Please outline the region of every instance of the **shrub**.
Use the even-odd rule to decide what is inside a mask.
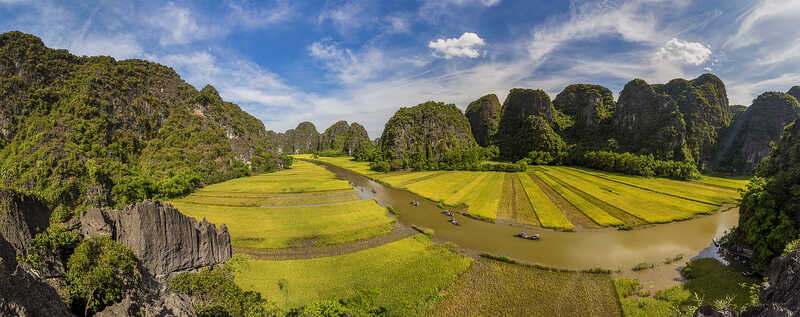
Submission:
[[[53,224],[47,228],[44,232],[37,233],[32,240],[26,256],[19,260],[31,264],[34,268],[38,268],[41,264],[44,256],[51,255],[59,255],[64,253],[80,241],[80,237],[79,233],[69,230],[64,224]]]
[[[656,160],[652,154],[648,155],[637,155],[630,153],[618,153],[606,151],[595,151],[586,153],[576,161],[572,162],[574,164],[605,171],[644,176],[648,177],[659,176],[685,180],[692,179],[697,179],[701,176],[695,164],[690,161],[678,161]]]
[[[81,242],[69,258],[65,275],[68,285],[68,289],[73,310],[82,308],[85,317],[100,311],[105,307],[120,301],[123,297],[126,291],[134,287],[139,278],[136,260],[131,249],[107,237],[91,237]]]
[[[236,256],[224,265],[213,268],[207,268],[198,273],[184,272],[172,279],[169,284],[171,289],[195,297],[195,308],[200,316],[264,316],[272,314],[268,308],[270,304],[267,300],[263,299],[259,293],[251,291],[244,291],[234,283],[234,275],[238,265],[242,265],[246,258],[240,256]]]

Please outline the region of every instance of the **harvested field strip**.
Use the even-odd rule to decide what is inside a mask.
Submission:
[[[515,210],[514,219],[519,223],[537,226],[541,226],[541,225],[520,179],[520,174],[511,174],[513,178],[512,179],[514,198],[513,198]]]
[[[582,174],[564,167],[552,167],[552,169],[580,178],[592,181],[606,188],[610,188],[615,191],[626,194],[628,199],[633,199],[646,201],[646,200],[666,206],[673,209],[693,216],[697,214],[708,214],[719,209],[719,206],[706,203],[701,203],[658,193],[653,191],[645,190],[595,177]]]
[[[412,237],[380,246],[353,253],[337,256],[300,260],[277,261],[251,260],[235,276],[236,283],[245,289],[259,292],[266,298],[273,299],[282,304],[285,297],[290,307],[297,307],[316,301],[335,297],[343,298],[355,295],[356,291],[373,289],[381,294],[375,304],[386,307],[401,316],[424,314],[412,310],[421,305],[426,300],[438,294],[438,290],[447,288],[470,266],[471,260],[449,251],[445,246],[434,244],[424,235],[417,235]],[[277,287],[280,279],[286,279],[289,292],[284,292]]]
[[[347,181],[334,178],[335,174],[318,165],[309,162],[299,161],[295,161],[291,169],[287,169],[272,173],[262,174],[246,177],[234,179],[228,181],[207,186],[197,191],[197,193],[210,193],[215,192],[238,193],[294,193],[335,190],[352,189]]]
[[[429,315],[434,316],[622,316],[613,283],[609,276],[600,274],[551,272],[514,264],[485,259],[475,260],[470,269],[454,284],[442,292],[443,296],[437,301]]]
[[[737,194],[735,190],[724,190],[693,182],[672,180],[667,178],[652,178],[636,176],[626,176],[570,167],[570,170],[637,188],[683,199],[717,206],[721,206],[723,203],[733,201]]]
[[[574,230],[574,226],[564,215],[558,208],[546,195],[540,187],[532,180],[528,174],[518,174],[521,183],[536,214],[538,221],[541,223],[542,227],[566,230]]]
[[[601,226],[591,219],[574,205],[572,204],[565,198],[551,187],[548,183],[543,180],[535,173],[532,172],[527,174],[542,190],[549,199],[556,205],[572,224],[579,228],[597,228]]]
[[[255,259],[276,261],[283,260],[295,260],[334,256],[347,254],[377,247],[407,238],[418,233],[414,230],[395,221],[393,232],[368,239],[350,242],[341,244],[316,247],[303,247],[279,249],[256,249],[234,248],[234,253],[243,253],[253,256]]]
[[[357,201],[316,206],[260,208],[256,207],[232,207],[200,205],[176,201],[171,203],[183,213],[199,220],[205,218],[212,223],[224,223],[229,229],[233,246],[239,248],[282,248],[302,246],[316,246],[336,244],[371,238],[391,232],[394,219],[387,217],[387,211],[373,200],[361,200]]]
[[[472,189],[461,202],[467,205],[469,214],[476,215],[485,218],[496,219],[503,187],[502,184],[505,173],[489,172],[484,180]]]
[[[712,210],[711,206],[696,203],[667,196],[596,178],[586,175],[582,177],[562,170],[548,167],[547,174],[564,181],[605,202],[615,206],[650,223],[663,223],[678,220],[684,220],[693,217],[696,212]]]
[[[500,203],[497,214],[497,220],[507,222],[514,221],[516,214],[516,203],[514,189],[514,174],[508,173],[504,175],[503,182],[503,188]]]
[[[621,209],[615,206],[598,199],[574,186],[559,179],[551,177],[552,180],[569,189],[574,193],[580,196],[587,201],[601,208],[614,217],[623,221],[625,225],[634,226],[648,223],[645,220],[628,213]],[[549,175],[545,171],[544,174]],[[540,171],[544,171],[542,168]]]
[[[253,197],[239,197],[233,196],[223,193],[212,193],[194,194],[179,200],[182,202],[208,205],[242,207],[288,206],[312,205],[359,200],[360,196],[354,190],[330,192],[315,192],[300,194],[283,194],[261,195]]]
[[[625,224],[622,221],[612,216],[602,209],[585,199],[568,188],[561,185],[549,176],[541,172],[536,172],[536,175],[571,204],[599,225],[604,226],[620,226]]]

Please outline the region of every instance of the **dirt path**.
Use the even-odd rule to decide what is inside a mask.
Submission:
[[[418,233],[409,227],[402,224],[399,221],[394,223],[394,230],[390,233],[369,239],[334,245],[315,247],[287,248],[283,249],[254,249],[234,248],[233,252],[238,253],[252,255],[255,259],[276,261],[285,260],[295,260],[308,259],[341,255],[352,253],[376,247],[404,239]]]

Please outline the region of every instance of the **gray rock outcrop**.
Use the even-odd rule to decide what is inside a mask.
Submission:
[[[17,261],[17,256],[24,256],[34,234],[39,231],[46,229],[49,223],[50,210],[39,200],[34,197],[7,190],[0,190],[0,316],[72,316],[60,298],[57,290],[29,272]]]
[[[218,228],[204,219],[200,222],[184,215],[170,205],[156,201],[149,200],[125,207],[122,211],[90,208],[81,215],[82,234],[86,236],[108,236],[132,249],[141,266],[149,272],[158,281],[164,281],[174,273],[220,264],[231,258],[232,252],[229,233],[224,224]]]

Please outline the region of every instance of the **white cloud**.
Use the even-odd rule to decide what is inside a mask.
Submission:
[[[275,6],[271,8],[262,8],[245,5],[247,4],[241,3],[229,2],[228,5],[232,12],[231,13],[230,18],[232,23],[239,23],[247,28],[255,28],[262,27],[280,22],[286,21],[292,17],[293,13],[293,9],[286,0],[277,1]]]
[[[69,49],[73,54],[80,55],[108,55],[118,59],[126,59],[130,58],[141,57],[143,52],[142,48],[135,38],[130,34],[120,34],[108,37],[97,34],[91,34],[79,40],[73,41]]]
[[[388,22],[388,33],[407,33],[411,31],[411,25],[408,17],[403,16],[399,15],[391,15],[386,17],[386,21]]]
[[[159,39],[159,44],[163,45],[180,44],[185,44],[195,40],[203,38],[208,36],[209,30],[197,23],[198,18],[190,9],[177,6],[172,2],[168,2],[165,7],[160,10],[160,14],[153,16],[149,19],[150,23],[159,28],[162,33]]]
[[[479,4],[486,7],[492,7],[497,5],[501,3],[501,0],[427,0],[424,6],[434,6],[443,7],[449,5],[457,5],[461,6],[466,5],[477,5]]]
[[[331,23],[342,33],[358,27],[364,23],[365,17],[363,13],[365,9],[364,5],[360,2],[352,1],[331,8],[325,7],[317,18],[318,24],[321,24],[327,21]]]
[[[705,62],[712,53],[710,49],[702,44],[697,42],[682,41],[673,37],[672,39],[665,43],[665,45],[658,50],[654,56],[655,59],[660,60],[676,61],[688,64],[699,65]]]
[[[449,59],[453,57],[459,57],[478,58],[481,54],[476,48],[485,45],[485,41],[479,37],[476,33],[468,32],[464,32],[459,38],[439,39],[438,40],[429,42],[428,47],[434,49],[434,56],[439,56]],[[442,54],[438,55],[436,53]]]
[[[778,19],[786,19],[788,23],[784,29],[786,31],[791,31],[791,28],[797,28],[796,20],[800,13],[800,1],[794,0],[764,0],[759,2],[737,19],[740,23],[737,32],[725,42],[724,47],[731,49],[739,49],[763,42],[767,38],[763,37],[770,32],[765,33],[762,27]],[[774,35],[784,36],[781,31],[780,34],[771,34]]]

